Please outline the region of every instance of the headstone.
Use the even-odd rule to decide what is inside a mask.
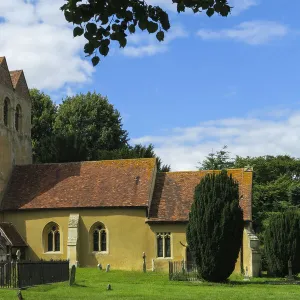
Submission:
[[[21,293],[21,290],[19,290],[17,294],[18,300],[24,300],[24,299]]]
[[[184,258],[181,263],[182,263],[182,272],[184,275],[185,271],[185,265]]]
[[[293,280],[294,278],[292,272],[292,263],[290,259],[288,262],[288,278],[289,280]]]
[[[107,264],[106,271],[107,272],[111,271],[110,270],[110,264]]]
[[[155,271],[155,261],[156,260],[152,259],[152,271]]]
[[[143,272],[146,273],[146,256],[144,251],[143,254]]]
[[[248,272],[248,268],[246,265],[244,277],[244,281],[249,281],[250,280]]]
[[[102,266],[103,265],[99,264],[97,266],[99,270],[102,270]]]
[[[17,259],[18,263],[20,261],[21,253],[21,252],[19,248],[16,252]]]
[[[70,271],[69,284],[70,286],[74,285],[75,281],[76,270],[76,266],[74,265],[73,264]]]
[[[111,284],[109,284],[108,283],[107,290],[112,290]]]

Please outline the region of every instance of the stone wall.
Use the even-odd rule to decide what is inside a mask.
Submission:
[[[2,199],[5,188],[10,176],[13,166],[17,164],[28,164],[32,163],[31,136],[31,103],[25,79],[23,73],[20,76],[14,89],[5,60],[0,65],[0,204]],[[15,114],[17,105],[20,105],[21,109],[19,130],[17,131],[15,127]],[[4,123],[4,103],[5,99],[8,99],[9,104],[8,119],[7,127]]]

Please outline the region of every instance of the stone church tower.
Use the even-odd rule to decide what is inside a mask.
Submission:
[[[23,70],[9,71],[5,57],[0,57],[0,204],[2,199],[4,191],[11,174],[14,165],[31,164],[32,162],[31,137],[31,102],[29,92]]]

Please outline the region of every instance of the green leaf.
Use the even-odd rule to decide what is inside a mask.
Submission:
[[[207,16],[210,17],[214,14],[214,9],[212,8],[208,8],[206,12]]]
[[[119,41],[120,47],[124,48],[127,44],[127,40],[124,36],[124,38],[121,38]]]
[[[159,17],[160,23],[161,21],[162,28],[166,31],[170,29],[170,24],[169,20],[168,15],[166,12],[162,11],[161,10]]]
[[[84,33],[84,29],[83,29],[80,27],[75,27],[73,30],[73,35],[74,37],[79,36],[80,36]]]
[[[84,47],[84,52],[88,54],[92,54],[94,50],[94,46],[90,43],[86,43]]]
[[[94,56],[92,59],[92,63],[94,67],[95,66],[100,62],[100,58],[98,56]]]
[[[165,36],[163,31],[159,31],[156,35],[157,40],[161,42],[162,41],[164,41],[164,38]]]
[[[145,30],[147,27],[147,25],[148,21],[146,20],[140,20],[138,23],[138,25],[141,30]]]
[[[131,11],[127,10],[125,14],[125,18],[126,20],[131,21],[133,18],[133,13]]]
[[[112,30],[115,31],[119,31],[120,26],[116,24],[113,24],[112,26]]]
[[[101,53],[103,56],[107,56],[108,52],[109,54],[109,49],[108,45],[101,44],[101,46],[99,48],[100,55]]]
[[[65,10],[64,12],[65,18],[68,22],[72,22],[72,14],[68,11]]]
[[[158,24],[154,22],[150,21],[149,23],[148,21],[147,29],[149,33],[153,33],[157,31],[158,29]]]
[[[183,2],[179,2],[177,5],[177,11],[178,13],[186,11],[185,10],[185,4]]]
[[[87,31],[93,35],[94,34],[96,34],[97,30],[97,25],[94,23],[89,23],[86,25],[86,29],[89,30]]]
[[[101,41],[101,45],[109,46],[110,42],[110,40],[109,39],[105,39]]]
[[[135,26],[136,25],[132,24],[128,27],[130,33],[132,34],[135,33]]]

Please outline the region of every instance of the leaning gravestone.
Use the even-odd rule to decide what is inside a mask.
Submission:
[[[107,272],[111,271],[110,270],[110,264],[107,264],[106,271]]]
[[[76,266],[74,265],[73,264],[70,271],[69,284],[70,286],[74,285],[75,281],[76,270]]]

